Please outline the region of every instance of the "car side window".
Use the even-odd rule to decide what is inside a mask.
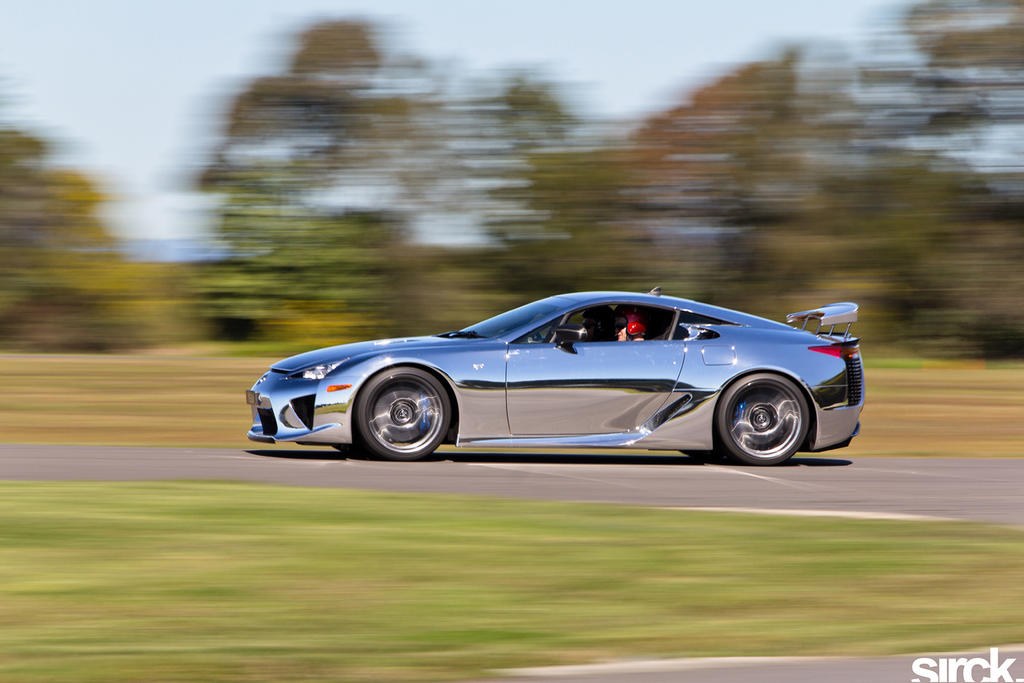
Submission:
[[[620,342],[621,330],[620,325],[625,326],[630,322],[640,323],[641,332],[628,338],[632,341],[663,340],[670,338],[671,326],[675,311],[652,306],[642,306],[629,303],[612,302],[605,304],[594,305],[573,312],[567,317],[566,322],[583,326],[587,331],[587,342]]]
[[[641,312],[646,324],[647,332],[641,340],[685,339],[685,329],[677,329],[673,335],[670,328],[675,311],[647,306],[636,306],[626,303],[612,303],[596,305],[574,311],[566,316],[555,318],[514,340],[512,344],[536,344],[551,343],[555,328],[561,324],[575,324],[583,326],[588,332],[587,342],[613,342],[618,341],[615,325],[616,321],[615,311],[622,307],[631,307]],[[701,321],[728,324],[708,317],[682,312],[682,316],[693,316]]]
[[[561,318],[557,318],[538,327],[513,341],[514,344],[540,344],[549,342],[552,338],[555,327],[560,322]]]
[[[652,306],[642,306],[626,304],[616,308],[615,328],[617,333],[621,338],[623,326],[629,331],[624,340],[635,341],[653,341],[670,339],[671,327],[675,315],[675,311]],[[638,332],[631,332],[638,327]]]
[[[677,320],[676,327],[671,338],[676,340],[693,339],[694,328],[703,328],[712,325],[734,325],[734,323],[695,313],[688,311],[680,311],[679,316]],[[708,338],[720,336],[715,331],[705,329],[702,331],[708,335],[698,338]]]
[[[569,315],[564,324],[574,324],[582,326],[587,332],[586,342],[610,342],[615,341],[613,326],[613,315],[611,306],[593,307],[576,311]],[[607,309],[606,313],[602,309]]]

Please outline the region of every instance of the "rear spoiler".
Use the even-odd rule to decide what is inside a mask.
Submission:
[[[825,305],[819,308],[795,313],[788,314],[785,321],[791,324],[802,323],[801,328],[806,330],[809,322],[813,320],[818,324],[813,334],[820,334],[823,327],[829,327],[828,335],[833,335],[836,326],[847,325],[843,335],[844,340],[849,338],[852,325],[857,321],[859,308],[857,304],[852,302],[842,302]]]

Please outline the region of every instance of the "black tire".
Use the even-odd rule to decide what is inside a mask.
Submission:
[[[426,371],[411,367],[400,367],[384,371],[371,378],[359,393],[355,411],[355,431],[361,446],[371,455],[390,460],[407,461],[420,460],[430,455],[444,441],[452,416],[447,392],[437,379]]]
[[[785,462],[803,445],[810,425],[810,415],[807,401],[799,388],[787,378],[772,373],[757,373],[742,378],[728,387],[719,399],[715,420],[715,426],[719,445],[730,458],[743,464],[763,466],[776,465]]]

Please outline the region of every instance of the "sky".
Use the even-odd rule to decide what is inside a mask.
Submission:
[[[556,82],[569,84],[581,111],[597,117],[630,120],[682,100],[686,92],[737,64],[768,55],[786,41],[842,41],[854,55],[865,49],[869,29],[903,5],[899,0],[637,0],[610,2],[599,0],[333,0],[180,0],[158,3],[106,0],[1,0],[0,10],[0,119],[58,141],[59,161],[91,172],[113,199],[107,212],[119,236],[137,240],[187,240],[203,234],[203,203],[190,188],[197,168],[213,141],[224,107],[251,77],[275,72],[281,66],[298,32],[319,19],[357,17],[384,23],[393,30],[389,38],[404,52],[455,65],[465,74],[502,67],[537,67]]]

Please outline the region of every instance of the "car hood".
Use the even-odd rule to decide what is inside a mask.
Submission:
[[[303,353],[278,361],[271,366],[273,370],[289,373],[317,365],[375,353],[388,353],[398,351],[402,353],[447,345],[471,343],[476,340],[461,338],[448,338],[433,336],[422,336],[375,340],[352,343],[323,348]]]

